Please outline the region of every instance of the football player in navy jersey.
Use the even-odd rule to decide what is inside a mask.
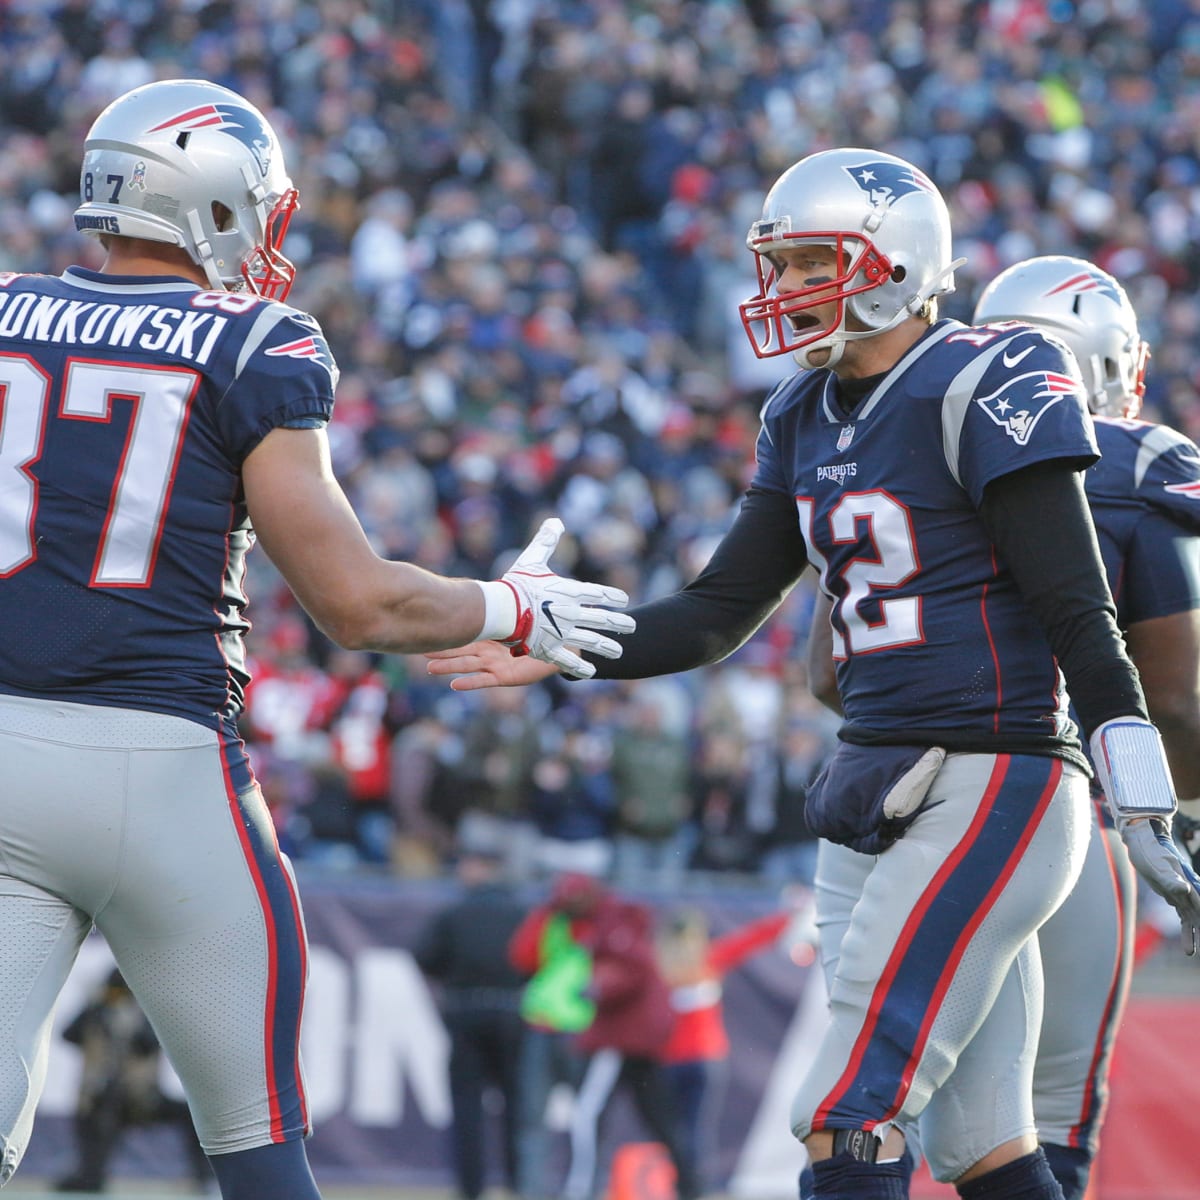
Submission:
[[[747,238],[759,268],[759,292],[740,306],[743,322],[759,356],[794,353],[802,369],[772,390],[763,407],[755,476],[732,527],[697,578],[677,593],[634,608],[637,628],[618,663],[596,663],[600,677],[642,677],[716,662],[748,639],[811,563],[832,603],[844,721],[837,750],[807,798],[813,832],[870,856],[870,868],[841,945],[826,1036],[794,1102],[793,1131],[810,1152],[816,1197],[896,1198],[907,1194],[902,1126],[925,1114],[923,1148],[938,1179],[952,1181],[964,1198],[1056,1200],[1062,1193],[1036,1140],[1031,1076],[1042,1007],[1036,930],[1062,902],[1082,868],[1090,830],[1088,760],[1067,709],[1064,675],[1134,865],[1177,909],[1189,953],[1200,939],[1200,883],[1170,837],[1175,798],[1160,736],[1149,719],[1137,674],[1124,649],[1083,489],[1082,471],[1098,457],[1079,371],[1064,346],[1029,327],[977,329],[937,317],[936,299],[954,286],[949,217],[940,193],[917,168],[889,154],[840,148],[809,155],[779,177]],[[550,671],[482,642],[431,656],[430,669],[462,689],[530,682]],[[958,1092],[958,1079],[988,1080],[983,1092]],[[963,1140],[964,1112],[982,1128]]]
[[[0,276],[0,792],[0,1185],[15,1172],[26,1146],[45,1071],[52,1007],[90,927],[100,929],[184,1084],[196,1127],[227,1200],[303,1200],[317,1195],[302,1143],[310,1127],[299,1049],[307,950],[297,890],[236,730],[246,679],[244,559],[256,536],[317,624],[342,646],[411,653],[489,635],[569,669],[592,669],[564,645],[619,654],[607,633],[631,627],[620,591],[561,579],[546,566],[563,527],[548,520],[502,581],[450,579],[376,556],[332,473],[326,433],[338,372],[316,320],[283,304],[295,272],[280,248],[297,198],[268,120],[239,95],[205,81],[172,80],[136,88],[101,112],[86,138],[76,228],[98,235],[108,255],[99,272],[70,267],[62,276]]]
[[[1074,354],[1084,380],[1102,459],[1085,472],[1085,487],[1120,624],[1143,686],[1150,715],[1159,728],[1180,798],[1177,825],[1192,827],[1188,814],[1200,815],[1200,514],[1200,447],[1168,426],[1139,420],[1148,352],[1126,292],[1112,276],[1086,261],[1066,256],[1042,256],[1011,265],[984,289],[973,316],[976,326],[1023,320],[1061,339]],[[1093,834],[1081,876],[1067,900],[1039,931],[1046,991],[1045,1013],[1034,1078],[1034,1107],[1041,1140],[1067,1200],[1083,1200],[1107,1097],[1111,1052],[1131,969],[1135,911],[1132,871],[1112,823],[1103,820]]]
[[[1085,486],[1120,624],[1141,678],[1150,714],[1159,726],[1176,784],[1187,796],[1200,794],[1200,577],[1200,448],[1173,429],[1139,420],[1148,352],[1126,292],[1110,275],[1082,259],[1044,255],[1009,267],[985,289],[974,312],[976,325],[1022,321],[1061,339],[1073,353],[1082,375],[1102,457],[1085,475]],[[1107,1102],[1111,1053],[1129,983],[1136,898],[1132,867],[1101,801],[1093,805],[1097,818],[1081,874],[1069,896],[1038,932],[1045,983],[1045,1008],[1034,1073],[1034,1108],[1040,1139],[1066,1200],[1083,1200]],[[866,872],[861,856],[833,843],[821,842],[817,885],[822,961],[829,975],[836,969],[839,944]],[[808,663],[810,687],[826,705],[839,709],[830,639],[829,600],[822,596],[814,607]]]

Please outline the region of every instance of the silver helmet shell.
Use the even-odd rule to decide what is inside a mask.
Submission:
[[[824,348],[835,352],[824,365],[833,365],[847,340],[877,335],[924,310],[931,298],[954,291],[950,220],[946,204],[936,187],[917,167],[895,156],[868,149],[842,148],[815,153],[797,162],[780,177],[765,198],[761,219],[753,223],[745,241],[756,256],[760,291],[739,306],[743,324],[756,354],[764,358],[792,351],[804,367],[813,351]],[[835,247],[841,264],[838,278],[780,296],[775,289],[778,274],[772,254],[806,242]],[[836,300],[833,318],[813,325],[809,315],[798,321],[793,317]],[[863,327],[856,331],[847,330],[848,315]]]
[[[976,324],[1016,321],[1034,325],[1063,341],[1075,356],[1086,387],[1091,411],[1099,415],[1133,418],[1140,410],[1145,388],[1144,377],[1150,351],[1138,331],[1137,317],[1123,287],[1114,277],[1084,259],[1067,256],[1040,256],[1014,264],[991,281],[980,296],[973,319]]]
[[[86,137],[80,180],[81,204],[74,215],[76,228],[86,233],[116,235],[172,244],[184,248],[216,290],[248,290],[269,298],[284,299],[296,273],[280,249],[291,216],[298,204],[296,191],[286,171],[278,138],[263,114],[236,92],[204,80],[164,80],[139,87],[118,98],[99,114]]]

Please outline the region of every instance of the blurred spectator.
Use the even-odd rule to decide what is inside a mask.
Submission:
[[[304,617],[295,612],[284,612],[254,637],[249,668],[252,678],[246,690],[246,707],[242,724],[249,739],[272,750],[277,757],[302,763],[324,760],[327,756],[327,728],[337,704],[339,688],[314,660],[310,642],[310,626]]]
[[[416,717],[397,734],[392,747],[392,801],[396,818],[396,832],[393,848],[393,864],[404,874],[416,877],[435,875],[451,857],[461,810],[454,774],[463,754],[462,739],[440,713]]]
[[[364,205],[364,218],[355,231],[348,247],[353,285],[368,295],[387,312],[402,314],[411,301],[414,284],[414,252],[408,237],[413,215],[411,198],[402,189],[391,187],[376,192]]]
[[[197,1192],[216,1194],[215,1179],[196,1134],[185,1100],[168,1097],[160,1088],[161,1050],[154,1031],[118,970],[113,970],[94,996],[63,1030],[63,1039],[80,1049],[83,1061],[74,1127],[77,1155],[77,1167],[54,1186],[57,1192],[99,1192],[106,1191],[109,1163],[125,1129],[165,1122],[179,1127],[191,1175]]]
[[[557,746],[545,747],[533,770],[533,788],[528,805],[538,831],[537,867],[550,875],[567,870],[600,876],[608,871],[612,862],[616,799],[610,767],[611,747],[601,733],[590,727],[563,731]]]
[[[508,1189],[516,1191],[519,1115],[518,1069],[523,1029],[520,1007],[523,978],[510,964],[507,947],[526,910],[503,879],[504,846],[485,832],[459,838],[456,874],[462,895],[434,916],[417,940],[413,954],[422,971],[438,985],[440,1010],[451,1040],[449,1069],[452,1112],[452,1160],[459,1195],[466,1200],[478,1200],[486,1183],[486,1094],[494,1089],[502,1099],[502,1177]]]
[[[778,772],[773,801],[774,814],[771,828],[764,838],[757,868],[764,878],[778,885],[793,883],[812,885],[815,876],[818,841],[807,825],[804,814],[807,790],[832,750],[833,738],[830,722],[820,717],[808,718],[791,717],[786,723],[778,756]]]
[[[510,962],[526,980],[520,1009],[525,1026],[519,1068],[518,1191],[523,1200],[548,1200],[561,1194],[560,1186],[551,1184],[550,1136],[547,1111],[553,1089],[561,1083],[577,1089],[585,1062],[574,1040],[595,1018],[595,1003],[591,997],[592,961],[590,950],[583,943],[585,927],[591,916],[592,895],[602,887],[598,880],[576,873],[565,873],[556,879],[549,899],[529,911],[507,945]]]
[[[88,61],[80,74],[79,83],[81,94],[99,109],[126,92],[149,82],[155,78],[153,65],[139,54],[135,45],[133,29],[123,20],[114,18],[106,25],[102,46],[99,53]]]
[[[717,1123],[728,1073],[729,1040],[724,1023],[722,992],[724,976],[751,956],[777,943],[804,914],[796,907],[773,913],[714,938],[710,936],[708,919],[703,910],[693,906],[666,913],[660,920],[657,935],[657,950],[661,970],[670,990],[671,1004],[677,1019],[671,1035],[661,1054],[682,1126],[686,1152],[695,1164],[701,1191],[711,1182],[705,1169],[706,1151],[717,1143]]]
[[[359,856],[366,863],[389,864],[394,833],[394,817],[390,802],[392,726],[387,679],[370,654],[333,647],[326,667],[337,697],[329,723],[329,758],[332,766],[342,774],[352,814],[353,840]]]
[[[650,885],[666,890],[679,887],[688,866],[695,836],[691,818],[691,743],[688,733],[690,707],[675,703],[676,712],[671,712],[672,700],[682,694],[682,689],[644,680],[630,687],[621,707],[618,732],[614,738],[612,768],[616,802],[615,869],[619,884]]]
[[[649,908],[612,893],[594,881],[575,889],[570,901],[581,920],[574,933],[591,956],[592,970],[588,992],[595,1005],[594,1019],[579,1035],[579,1044],[588,1059],[572,1113],[570,1130],[571,1160],[563,1195],[569,1200],[589,1200],[601,1194],[602,1124],[617,1088],[623,1086],[652,1138],[666,1146],[676,1170],[676,1193],[679,1200],[695,1200],[699,1193],[694,1162],[690,1155],[674,1094],[669,1085],[661,1057],[676,1021],[669,991],[659,969],[653,935],[653,918]]]
[[[514,878],[529,878],[535,872],[539,835],[529,813],[535,767],[540,757],[540,732],[548,711],[544,694],[528,689],[493,689],[478,693],[478,702],[461,717],[462,754],[451,774],[452,785],[462,797],[463,813],[459,821],[460,829],[471,823],[488,827],[503,845],[507,869]]]
[[[749,821],[750,774],[749,748],[743,737],[734,730],[710,730],[702,740],[692,782],[695,801],[697,844],[691,862],[692,867],[708,871],[751,873],[757,868],[759,839]]]

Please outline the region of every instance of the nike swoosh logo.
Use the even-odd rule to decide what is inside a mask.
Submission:
[[[561,629],[553,615],[551,607],[551,602],[547,600],[543,600],[541,607],[543,615],[553,628],[556,634],[561,638],[563,634]]]
[[[1007,351],[1003,354],[1002,359],[1004,366],[1008,368],[1014,367],[1020,363],[1026,357],[1033,352],[1036,347],[1029,346],[1019,353],[1015,355],[1010,355]]]

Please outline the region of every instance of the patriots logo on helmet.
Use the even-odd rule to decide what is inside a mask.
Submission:
[[[148,133],[172,130],[181,134],[195,132],[202,129],[211,129],[228,134],[240,142],[251,152],[264,176],[268,173],[271,160],[272,140],[262,120],[248,109],[232,104],[221,103],[201,105],[179,114],[149,129]]]
[[[905,164],[880,160],[875,160],[842,168],[869,197],[873,205],[887,207],[906,195],[918,192],[934,192],[935,188],[925,175],[915,168]]]
[[[286,357],[319,362],[330,374],[336,384],[338,371],[332,355],[324,338],[320,336],[306,335],[291,341],[265,350],[264,355],[271,357]]]
[[[1051,296],[1066,293],[1080,293],[1094,291],[1107,297],[1119,305],[1123,301],[1114,280],[1105,275],[1084,271],[1050,289],[1045,295]]]
[[[996,425],[1000,427],[1021,446],[1027,445],[1037,424],[1048,409],[1066,396],[1074,394],[1082,396],[1081,384],[1070,376],[1047,371],[1039,371],[1025,374],[1007,382],[999,390],[986,397],[976,397],[975,401]],[[1025,393],[1018,401],[1011,398],[1014,392]],[[1031,380],[1032,387],[1020,385]]]

